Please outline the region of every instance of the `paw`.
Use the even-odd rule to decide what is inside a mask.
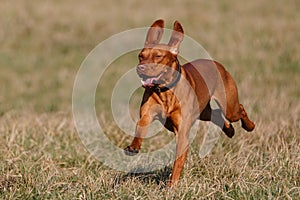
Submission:
[[[249,132],[253,131],[253,129],[255,128],[255,124],[251,121],[249,119],[247,123],[245,123],[242,119],[242,126],[245,130]]]
[[[124,153],[129,156],[133,156],[139,153],[139,150],[131,147],[129,146],[128,146],[124,149]]]
[[[234,136],[235,132],[234,128],[231,123],[230,125],[229,123],[229,127],[228,128],[224,126],[223,129],[224,133],[230,138],[232,138]]]

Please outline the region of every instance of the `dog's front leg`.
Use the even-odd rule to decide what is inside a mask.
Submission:
[[[135,134],[135,136],[131,144],[124,149],[126,154],[129,155],[134,155],[138,153],[141,147],[141,144],[143,140],[148,132],[148,128],[149,126],[153,121],[161,110],[159,105],[152,105],[148,103],[149,104],[145,103],[141,108],[141,112],[139,121],[137,123]]]
[[[191,124],[187,123],[185,124],[184,124],[182,128],[180,128],[176,134],[176,160],[175,160],[172,172],[171,178],[169,181],[168,186],[171,187],[177,186],[183,167],[187,157],[189,145],[189,134],[191,126]]]
[[[142,142],[148,131],[148,127],[153,120],[153,119],[150,118],[150,116],[143,116],[138,122],[136,128],[135,136],[132,142],[129,146],[125,148],[125,153],[128,155],[134,155],[138,153],[140,149],[141,145]]]

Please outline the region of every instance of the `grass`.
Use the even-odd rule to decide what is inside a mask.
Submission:
[[[147,2],[133,1],[109,1],[101,2],[92,0],[87,3],[80,1],[28,1],[22,0],[17,3],[5,0],[0,5],[0,71],[0,199],[200,199],[298,199],[300,195],[300,96],[298,84],[300,80],[300,59],[299,40],[300,25],[299,2],[295,0],[283,2],[271,0],[242,2],[236,0],[222,1],[151,1]],[[192,145],[178,189],[168,190],[165,185],[171,171],[172,163],[164,169],[146,174],[128,174],[110,169],[90,155],[80,140],[73,123],[71,105],[72,88],[76,73],[81,63],[88,53],[100,42],[114,34],[132,28],[148,26],[157,18],[164,18],[168,28],[176,18],[181,22],[187,34],[203,45],[212,57],[224,64],[237,82],[241,101],[257,126],[252,134],[245,133],[236,123],[236,136],[231,140],[222,135],[211,154],[203,159],[198,158],[201,136],[207,125],[202,122],[198,135]],[[120,131],[116,125],[107,118],[101,110],[108,107],[110,102],[110,90],[99,86],[96,96],[97,115],[100,121],[106,125],[109,139],[121,147],[125,147],[132,139]],[[112,64],[114,70],[107,71],[104,80],[112,85],[125,69],[135,65],[137,61],[135,55],[131,54],[122,57]],[[144,151],[153,149],[173,137],[162,133],[146,140],[144,144]],[[142,91],[135,94],[138,98]]]

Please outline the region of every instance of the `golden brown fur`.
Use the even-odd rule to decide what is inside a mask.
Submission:
[[[249,120],[243,106],[239,102],[237,88],[235,82],[231,76],[220,63],[210,60],[201,59],[190,62],[180,66],[177,57],[179,45],[183,39],[183,29],[179,22],[174,22],[174,29],[170,40],[168,44],[159,44],[163,32],[164,20],[158,20],[151,25],[146,38],[145,47],[139,55],[139,64],[137,67],[137,73],[142,79],[145,90],[140,111],[140,119],[137,124],[135,136],[130,146],[124,149],[128,155],[133,155],[139,151],[143,139],[147,133],[147,128],[153,120],[160,120],[167,129],[175,133],[176,139],[176,157],[170,181],[168,186],[175,186],[177,184],[187,156],[189,141],[189,135],[190,129],[194,122],[198,119],[206,121],[211,121],[222,128],[225,134],[229,137],[234,136],[234,129],[230,123],[241,120],[243,128],[248,131],[252,131],[255,126],[253,122]],[[210,105],[211,99],[215,99],[221,109],[213,111]],[[223,113],[227,121],[222,120],[222,113]]]

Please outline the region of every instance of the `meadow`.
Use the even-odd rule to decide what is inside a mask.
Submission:
[[[159,1],[103,1],[55,0],[51,1],[25,0],[14,1],[2,0],[0,6],[0,176],[0,199],[247,199],[300,199],[300,48],[300,2],[296,0],[278,1],[265,0],[241,1],[236,0],[220,1],[173,0]],[[178,188],[169,190],[165,185],[171,171],[172,163],[162,170],[141,174],[129,174],[111,169],[90,155],[81,141],[74,124],[72,113],[72,93],[75,77],[83,60],[95,46],[112,35],[129,29],[148,26],[159,17],[165,19],[166,27],[170,28],[174,20],[180,20],[186,34],[202,44],[214,59],[222,63],[235,79],[238,85],[240,100],[248,112],[249,117],[257,124],[253,133],[247,133],[235,122],[236,134],[231,140],[222,134],[210,155],[200,159],[197,152],[207,123],[201,122],[197,137],[192,144]],[[110,106],[110,89],[100,87],[96,95],[96,108],[99,119],[107,128],[106,133],[110,140],[121,148],[127,146],[132,138],[121,131],[102,111]],[[113,63],[115,71],[108,71],[105,82],[113,87],[114,82],[124,71],[122,67],[134,67],[137,63],[137,51],[129,55],[121,57]],[[144,146],[146,150],[152,150],[174,136],[163,132],[146,140]],[[136,94],[137,98],[141,97],[142,88]]]

